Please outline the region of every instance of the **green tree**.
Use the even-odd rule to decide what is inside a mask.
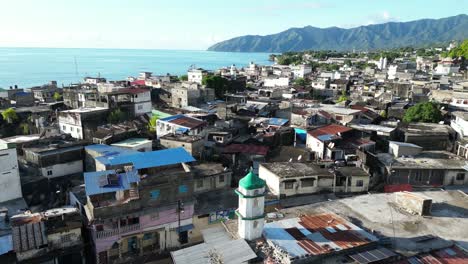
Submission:
[[[348,100],[348,98],[346,94],[346,91],[344,90],[342,90],[342,93],[338,99],[338,102],[344,102]]]
[[[53,96],[53,97],[55,101],[60,101],[62,99],[62,95],[61,95],[57,92],[55,92]]]
[[[114,124],[125,121],[127,117],[126,113],[120,110],[122,109],[118,108],[114,110],[108,115],[108,122],[112,124]]]
[[[18,120],[18,117],[15,110],[13,108],[9,108],[2,112],[2,116],[4,120],[11,124],[17,120]]]
[[[188,75],[181,75],[181,77],[180,75],[178,79],[181,81],[187,81],[188,79]]]
[[[468,59],[468,38],[461,43],[461,45],[449,51],[447,55],[452,58],[462,57],[466,59]]]
[[[30,128],[28,123],[24,122],[20,124],[19,127],[20,128],[23,135],[27,135],[30,134]]]
[[[406,112],[403,118],[403,121],[408,123],[411,122],[419,122],[438,123],[442,118],[442,114],[437,104],[432,102],[426,102],[422,103],[419,103],[409,108]]]
[[[207,75],[202,78],[202,84],[209,88],[211,88],[215,90],[215,94],[217,98],[223,98],[225,93],[229,90],[229,87],[228,80],[218,75]]]
[[[294,83],[295,85],[304,86],[308,85],[309,81],[303,78],[298,78],[294,80]]]
[[[157,132],[156,131],[156,127],[157,121],[159,118],[160,117],[156,114],[153,114],[153,115],[149,121],[148,126],[149,131],[153,133]]]

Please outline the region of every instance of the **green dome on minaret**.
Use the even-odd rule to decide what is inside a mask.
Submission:
[[[265,187],[265,181],[257,176],[253,171],[254,170],[250,170],[250,172],[244,177],[239,181],[239,186],[247,190],[250,190],[257,189]]]

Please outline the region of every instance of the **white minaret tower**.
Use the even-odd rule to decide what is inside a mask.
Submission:
[[[239,181],[239,188],[235,191],[239,197],[239,207],[236,213],[238,217],[238,233],[241,238],[248,240],[253,240],[261,238],[264,224],[265,180],[261,179],[251,170],[248,174]]]
[[[232,79],[236,79],[237,75],[237,70],[235,64],[232,64],[230,70],[230,74]]]

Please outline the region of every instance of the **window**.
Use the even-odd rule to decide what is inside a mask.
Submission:
[[[258,221],[254,221],[253,226],[255,228],[259,227],[258,226]]]
[[[258,198],[255,198],[254,201],[254,207],[258,207],[259,201],[258,203]]]
[[[53,174],[52,170],[48,170],[47,172],[47,176],[51,176]]]
[[[465,178],[465,173],[458,173],[456,177],[456,180],[459,181],[463,181]]]
[[[77,128],[77,133],[81,133],[81,132],[80,128]]]
[[[74,128],[72,127],[70,127],[70,131],[73,132],[74,130]]]
[[[224,183],[224,175],[219,175],[219,181],[220,183]]]
[[[103,225],[97,225],[95,226],[96,230],[97,231],[103,231]]]
[[[362,180],[357,180],[356,182],[356,186],[359,187],[363,187],[364,185],[364,181]]]
[[[143,109],[143,105],[138,105],[138,110],[142,110]]]
[[[139,217],[134,217],[132,218],[128,218],[127,220],[129,225],[138,224],[139,224]]]
[[[201,180],[197,180],[197,188],[202,188],[203,186],[203,179],[199,179]]]
[[[150,191],[150,196],[151,200],[157,200],[160,194],[160,190],[158,189],[159,190],[154,190]]]
[[[304,187],[313,187],[316,179],[314,178],[309,178],[305,179],[302,179],[301,182],[301,186]]]
[[[63,132],[64,131],[66,131],[66,126],[64,124],[62,127]]]
[[[287,189],[293,189],[294,187],[294,181],[285,181],[284,184],[284,188]]]

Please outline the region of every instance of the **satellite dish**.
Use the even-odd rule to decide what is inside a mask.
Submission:
[[[302,155],[299,155],[297,159],[299,162],[302,158]]]

